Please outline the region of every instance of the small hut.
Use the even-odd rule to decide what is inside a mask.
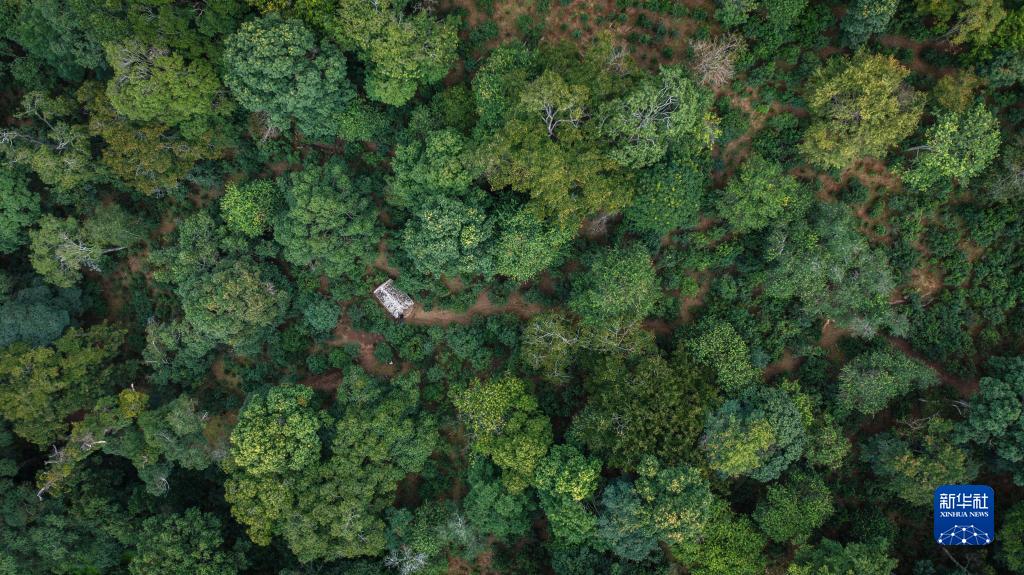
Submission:
[[[377,299],[389,312],[394,318],[399,319],[403,318],[406,312],[413,307],[414,302],[410,296],[398,288],[394,283],[393,279],[389,279],[376,288],[373,293]]]

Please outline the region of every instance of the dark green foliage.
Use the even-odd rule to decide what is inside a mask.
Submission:
[[[225,82],[244,109],[263,114],[267,131],[280,131],[289,129],[293,120],[302,133],[312,138],[326,139],[338,134],[341,114],[355,96],[354,89],[347,78],[346,58],[337,47],[325,40],[317,42],[315,35],[300,22],[271,15],[247,22],[225,43]],[[316,54],[312,59],[306,54]]]
[[[274,223],[275,240],[283,247],[284,258],[294,265],[306,267],[324,274],[329,278],[359,278],[367,264],[372,260],[379,233],[367,198],[351,184],[345,165],[333,158],[322,166],[311,166],[300,172],[295,172],[281,178],[279,184],[288,208]]]
[[[692,460],[706,410],[715,403],[716,393],[705,371],[697,367],[685,353],[679,353],[670,363],[659,356],[646,356],[630,362],[614,356],[603,358],[588,381],[590,396],[586,406],[573,420],[570,436],[604,459],[608,466],[632,470],[640,464],[644,454],[652,454],[670,465]]]
[[[27,242],[27,228],[34,224],[39,215],[39,196],[28,189],[25,177],[18,171],[3,169],[0,173],[0,254],[11,253]]]

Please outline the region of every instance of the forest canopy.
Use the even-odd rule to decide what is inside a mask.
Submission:
[[[136,0],[0,0],[0,575],[954,575],[1024,573],[1024,1],[1018,0]],[[937,486],[987,484],[996,490],[996,537],[988,546],[941,547],[933,538],[930,505]]]

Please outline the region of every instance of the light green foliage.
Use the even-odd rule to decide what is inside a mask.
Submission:
[[[790,575],[892,575],[899,562],[888,555],[889,543],[882,538],[866,542],[854,542],[844,545],[824,537],[818,545],[802,547],[786,573]]]
[[[574,418],[569,434],[570,438],[586,446],[592,452],[606,460],[607,466],[629,470],[635,470],[645,455],[654,455],[667,464],[673,465],[692,460],[706,413],[715,403],[717,394],[706,372],[698,368],[688,356],[680,352],[669,362],[656,355],[643,357],[636,361],[627,361],[617,356],[604,357],[597,365],[594,373],[587,380],[588,401],[583,410]]]
[[[526,281],[559,262],[566,247],[576,235],[576,230],[558,223],[541,219],[527,209],[511,207],[499,212],[497,221],[498,235],[495,241],[494,252],[494,270],[496,274],[506,276],[518,281]]]
[[[601,461],[595,458],[586,456],[574,447],[566,445],[554,445],[536,467],[533,485],[539,490],[541,506],[547,516],[553,536],[567,543],[580,544],[592,537],[597,525],[597,519],[584,504],[596,491],[601,468]]]
[[[800,194],[805,193],[795,178],[783,172],[782,165],[767,160],[755,154],[745,161],[736,175],[730,179],[728,184],[716,201],[716,208],[719,214],[728,221],[729,225],[738,232],[756,231],[765,228],[794,204],[801,202]]]
[[[953,443],[953,422],[936,417],[917,428],[900,428],[874,436],[862,450],[862,459],[871,466],[874,473],[879,479],[881,487],[913,505],[922,506],[930,504],[934,490],[939,485],[969,483],[977,475],[978,467],[967,452]]]
[[[712,99],[710,94],[691,80],[680,67],[661,68],[657,76],[645,78],[630,94],[609,103],[603,110],[604,120],[601,129],[602,136],[609,140],[609,155],[621,165],[633,168],[648,166],[657,162],[665,155],[670,143],[681,142],[699,147],[709,147],[714,140],[717,120],[710,110]]]
[[[696,537],[701,537],[710,524],[718,519],[723,509],[723,502],[711,493],[709,484],[701,471],[693,467],[661,468],[654,458],[648,457],[638,470],[639,477],[634,481],[634,490],[643,504],[647,521],[656,527],[660,539],[671,545],[680,545]]]
[[[288,210],[274,222],[275,240],[283,246],[283,256],[291,263],[298,266],[306,266],[331,278],[357,278],[362,276],[367,265],[373,261],[379,234],[376,224],[376,214],[367,197],[353,187],[348,177],[345,165],[337,159],[332,159],[322,166],[311,165],[299,172],[294,172],[280,179],[279,184],[287,202]]]
[[[246,22],[227,40],[224,55],[225,74],[224,81],[240,104],[249,111],[265,114],[267,128],[279,131],[288,130],[294,119],[297,129],[309,137],[319,139],[333,138],[338,132],[342,113],[355,97],[355,90],[347,78],[346,59],[337,47],[326,41],[318,43],[313,33],[297,20],[282,20],[278,15],[270,15]]]
[[[516,44],[504,44],[495,49],[472,80],[472,88],[479,118],[479,126],[486,130],[492,130],[500,127],[509,110],[513,108],[521,90],[529,81],[534,72],[537,58],[535,53],[524,46]]]
[[[729,478],[744,476],[763,482],[773,481],[778,478],[787,467],[801,456],[807,441],[807,433],[802,416],[792,396],[783,390],[772,388],[754,388],[745,393],[741,398],[727,401],[715,412],[708,414],[702,446],[711,468]]]
[[[318,433],[323,422],[315,410],[312,388],[294,385],[285,385],[272,388],[264,393],[252,395],[239,415],[239,422],[231,434],[232,455],[234,463],[254,475],[283,474],[300,471],[319,461],[321,448]]]
[[[224,542],[220,520],[214,515],[193,507],[180,514],[148,517],[143,523],[141,532],[137,534],[137,546],[129,565],[129,572],[133,575],[149,575],[155,573],[170,575],[233,575],[238,573],[239,562],[245,564],[241,557],[223,549]]]
[[[29,190],[26,179],[19,171],[4,167],[0,167],[0,254],[10,254],[27,242],[28,237],[26,231],[38,219],[40,211],[40,199],[37,193]]]
[[[766,542],[765,536],[760,533],[748,517],[724,511],[719,517],[709,523],[701,539],[687,539],[673,546],[672,551],[673,555],[688,568],[688,572],[694,575],[715,575],[726,573],[733,575],[760,575],[766,572],[767,560],[763,552]]]
[[[884,33],[899,4],[898,0],[855,0],[847,9],[846,13],[840,23],[845,43],[855,48],[862,46],[872,35]]]
[[[801,148],[806,157],[814,164],[831,169],[842,169],[858,159],[867,156],[884,158],[889,150],[911,134],[917,125],[923,111],[925,97],[905,87],[903,83],[910,72],[893,57],[860,52],[850,59],[836,57],[815,74],[808,86],[808,104],[813,120],[806,132]]]
[[[371,3],[357,0],[342,0],[336,13],[326,25],[327,30],[344,49],[355,49],[367,67],[366,92],[371,99],[394,106],[401,106],[413,97],[418,87],[435,83],[444,77],[454,62],[458,40],[457,33],[458,25],[454,18],[437,21],[425,10],[416,11],[410,16],[401,13],[405,3],[383,0]]]
[[[35,271],[50,283],[63,288],[70,288],[81,280],[84,270],[102,272],[110,254],[120,251],[136,241],[139,236],[130,217],[117,206],[99,208],[93,216],[80,223],[73,217],[61,219],[47,214],[40,219],[38,228],[30,231],[31,245],[30,260]]]
[[[930,368],[894,350],[883,350],[860,355],[843,367],[840,373],[837,394],[837,409],[842,415],[855,411],[865,415],[872,415],[882,410],[892,399],[903,396],[912,390],[923,390],[938,383],[938,378]]]
[[[586,271],[574,279],[568,304],[570,309],[581,317],[582,323],[612,331],[625,329],[641,322],[651,310],[660,296],[658,283],[650,256],[643,246],[636,244],[623,248],[604,249],[591,253],[586,262]]]
[[[453,399],[454,405],[466,422],[467,429],[472,435],[472,449],[476,452],[490,457],[503,472],[503,480],[512,493],[521,492],[532,480],[537,466],[546,454],[553,439],[550,422],[540,411],[536,400],[528,391],[523,380],[511,375],[504,375],[486,381],[474,380],[467,389],[457,393]]]
[[[808,540],[814,531],[822,526],[834,511],[832,493],[820,475],[804,471],[795,471],[786,476],[785,480],[781,483],[770,485],[764,498],[758,504],[753,516],[760,528],[771,540],[782,543],[791,541],[800,544]]]
[[[205,131],[208,118],[218,112],[218,93],[221,89],[221,84],[211,65],[205,60],[199,59],[186,63],[182,55],[161,46],[147,46],[136,41],[106,46],[107,60],[114,71],[114,76],[108,82],[106,92],[111,104],[121,114],[134,121],[157,122],[172,126],[181,126],[186,133],[194,135]]]
[[[279,201],[278,193],[272,182],[265,180],[255,180],[241,184],[229,183],[225,188],[225,192],[220,201],[221,215],[229,229],[242,233],[250,237],[257,237],[261,235],[270,227],[273,215]]]
[[[686,545],[690,541],[700,541],[727,510],[724,502],[713,495],[706,479],[697,468],[689,467],[662,468],[653,457],[648,456],[638,468],[638,477],[631,483],[623,478],[611,484],[602,497],[602,508],[599,520],[598,535],[615,555],[631,561],[641,561],[651,556],[658,548],[658,542],[663,541],[672,546]]]
[[[124,336],[123,332],[105,325],[100,325],[84,331],[72,327],[49,347],[35,347],[19,342],[0,350],[0,414],[13,424],[13,431],[24,439],[44,448],[68,433],[69,425],[66,418],[76,411],[91,408],[99,397],[108,391],[114,371],[112,359],[117,355]]]
[[[934,16],[937,28],[946,27],[951,43],[958,44],[971,43],[979,45],[987,44],[1006,14],[1002,0],[914,0],[918,13]]]
[[[802,221],[776,228],[769,237],[766,249],[771,265],[764,282],[765,295],[785,301],[794,298],[799,300],[807,317],[833,322],[860,337],[869,338],[885,327],[896,335],[903,335],[907,330],[906,321],[889,302],[896,283],[885,254],[881,249],[872,247],[857,230],[854,219],[840,207],[822,205],[812,215],[813,227]]]
[[[185,320],[204,338],[211,342],[231,346],[241,353],[250,353],[282,320],[291,296],[281,278],[267,267],[246,260],[224,261],[207,275],[190,279],[178,288]]]
[[[722,322],[710,326],[697,338],[689,342],[689,348],[698,362],[715,370],[718,383],[727,393],[737,393],[750,386],[758,380],[760,374],[751,364],[749,350],[747,344],[730,323]]]
[[[414,213],[414,219],[405,228],[401,239],[403,247],[420,273],[432,277],[465,275],[469,276],[482,275],[489,278],[493,273],[493,258],[491,253],[494,230],[494,222],[482,209],[456,199],[438,197],[428,201]]]
[[[980,103],[965,112],[951,112],[941,115],[936,123],[926,132],[926,142],[911,171],[905,177],[909,184],[919,189],[925,190],[944,180],[955,180],[963,186],[989,166],[998,154],[1001,138],[998,121],[984,104]]]
[[[183,139],[186,131],[151,122],[143,124],[130,121],[115,110],[98,83],[85,83],[76,95],[89,113],[88,135],[101,137],[106,143],[101,156],[102,165],[129,187],[149,196],[157,196],[176,189],[198,161],[219,158],[225,145],[229,145],[227,134],[222,130],[206,130],[198,118],[188,133],[190,140]]]
[[[268,545],[274,536],[280,536],[300,561],[329,560],[379,554],[384,551],[386,526],[380,514],[393,502],[398,481],[408,474],[420,471],[437,441],[436,424],[429,416],[417,415],[418,377],[414,375],[393,379],[388,386],[374,381],[359,369],[345,373],[346,391],[339,399],[337,421],[325,420],[332,441],[321,459],[322,443],[318,436],[312,444],[305,431],[266,452],[272,459],[254,461],[255,468],[268,473],[254,473],[251,468],[231,464],[238,452],[234,449],[226,467],[229,475],[225,485],[225,497],[232,507],[232,514],[244,525],[251,539],[259,545]],[[274,454],[286,452],[297,448],[302,455],[301,460],[293,458],[283,463]],[[303,420],[319,417],[311,408],[299,409]],[[279,426],[276,415],[256,425]],[[287,469],[289,461],[295,464],[296,469]]]

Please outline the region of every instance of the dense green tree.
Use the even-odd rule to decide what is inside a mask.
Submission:
[[[844,545],[829,539],[823,539],[817,545],[802,547],[787,572],[788,575],[860,574],[869,575],[890,575],[897,567],[898,561],[888,555],[889,545],[883,538],[866,542],[852,542]]]
[[[199,131],[204,127],[198,119],[189,133],[189,141],[182,137],[183,132],[160,123],[150,122],[142,124],[130,121],[116,111],[99,85],[95,83],[87,83],[79,90],[77,97],[89,113],[88,134],[101,137],[106,144],[101,153],[101,165],[128,186],[146,195],[160,196],[176,190],[198,161],[219,158],[225,146],[230,144],[230,131],[222,130]]]
[[[766,160],[758,155],[753,155],[744,162],[739,171],[730,181],[716,201],[716,210],[738,232],[756,231],[766,227],[789,207],[801,201],[800,196],[803,192],[800,185],[795,178],[783,173],[782,166],[777,163]]]
[[[553,445],[546,456],[537,465],[533,482],[539,493],[541,506],[547,516],[553,536],[567,543],[579,545],[583,543],[593,536],[598,520],[584,505],[596,492],[602,464],[599,459],[586,456],[574,447],[566,445]]]
[[[71,316],[81,310],[81,294],[79,289],[67,289],[59,290],[41,285],[20,290],[4,301],[0,301],[0,347],[5,347],[17,341],[21,341],[33,346],[44,346],[50,344],[62,334],[71,321]]]
[[[352,369],[345,376],[347,387],[344,396],[339,398],[339,416],[334,422],[326,421],[331,440],[327,442],[317,436],[312,444],[305,432],[289,436],[288,442],[256,454],[250,465],[239,465],[235,457],[238,452],[234,446],[225,466],[229,476],[225,484],[225,497],[232,506],[232,513],[246,528],[251,539],[259,545],[268,545],[274,536],[280,536],[301,562],[381,554],[386,547],[385,525],[381,512],[393,502],[398,481],[407,475],[421,470],[436,441],[435,423],[429,416],[417,416],[419,378],[415,375],[398,377],[385,386],[373,380],[359,369]],[[283,463],[277,455],[295,448],[313,459],[291,460],[300,468],[283,472],[273,470]],[[300,409],[297,415],[305,421],[320,416],[311,407]],[[256,426],[277,426],[273,422],[253,421]]]
[[[191,279],[178,288],[185,320],[204,338],[215,343],[228,345],[243,353],[250,353],[281,322],[290,300],[290,295],[279,275],[266,266],[240,259],[232,261],[226,261],[215,267],[208,275]]]
[[[568,305],[571,310],[580,316],[584,323],[614,331],[630,327],[642,321],[652,309],[659,298],[657,279],[649,254],[639,243],[623,248],[605,249],[591,253],[588,258],[586,271],[573,281],[572,290]]]
[[[717,411],[708,414],[701,444],[712,469],[729,478],[744,476],[763,482],[773,481],[778,478],[786,468],[801,456],[807,441],[807,434],[802,416],[793,398],[785,391],[774,388],[754,388],[739,398],[727,401]]]
[[[569,436],[605,460],[609,466],[631,470],[636,468],[646,455],[654,455],[667,464],[673,465],[692,460],[705,415],[715,402],[716,392],[706,372],[698,368],[685,353],[679,353],[669,362],[656,355],[643,357],[636,361],[627,361],[617,356],[604,357],[587,381],[588,401],[584,408],[573,420]]]
[[[773,541],[802,543],[809,539],[812,533],[824,524],[834,510],[832,493],[821,476],[811,472],[795,471],[786,476],[783,482],[769,486],[765,498],[760,501],[753,517],[762,531]]]
[[[640,173],[636,186],[636,193],[631,204],[623,211],[626,224],[642,232],[663,235],[680,228],[691,228],[697,224],[705,188],[709,185],[706,169],[692,159],[672,159],[659,163]]]
[[[346,60],[340,49],[327,41],[317,42],[315,35],[298,20],[282,20],[276,13],[243,23],[237,33],[226,40],[224,55],[224,81],[240,104],[249,111],[263,114],[268,134],[289,129],[293,120],[303,135],[317,139],[328,139],[338,134],[342,113],[356,96],[354,88],[347,78]]]
[[[921,152],[915,160],[915,165],[906,176],[908,183],[919,189],[926,189],[944,180],[956,180],[963,186],[972,178],[982,172],[997,156],[1001,140],[1001,136],[997,119],[983,104],[979,104],[963,113],[951,112],[940,116],[936,124],[929,128],[926,134],[926,143],[918,148]]]
[[[436,195],[459,196],[465,193],[474,180],[474,174],[466,156],[468,144],[465,137],[455,130],[447,129],[429,133],[424,141],[415,140],[397,147],[391,166],[395,175],[391,182],[387,197],[389,202],[395,205],[408,208],[416,208]]]
[[[898,0],[856,0],[847,10],[840,24],[844,36],[843,38],[845,43],[855,48],[862,46],[873,35],[885,32],[898,7]]]
[[[837,57],[816,73],[808,85],[808,104],[813,120],[806,132],[801,148],[806,157],[814,164],[831,169],[840,169],[865,156],[884,158],[888,151],[913,132],[923,112],[924,100],[921,95],[905,87],[904,81],[910,72],[893,57],[861,52],[849,59]]]
[[[737,393],[755,383],[760,375],[751,363],[749,349],[746,343],[731,324],[723,322],[708,326],[701,335],[688,343],[689,348],[698,362],[715,370],[719,384],[726,392]]]
[[[717,119],[710,110],[711,95],[691,80],[680,67],[661,68],[657,76],[645,78],[628,94],[607,104],[603,109],[602,136],[610,141],[610,156],[621,165],[634,168],[648,166],[657,162],[665,155],[670,143],[683,142],[698,146],[710,146],[714,139]]]
[[[561,260],[567,245],[576,235],[576,230],[538,217],[528,209],[509,207],[498,213],[496,226],[498,230],[494,248],[494,270],[496,274],[507,276],[518,281],[526,281],[534,278],[538,273],[553,266]]]
[[[420,273],[431,277],[464,275],[469,276],[482,275],[489,278],[494,272],[492,249],[495,222],[483,210],[471,204],[453,198],[435,197],[417,209],[412,220],[403,231],[402,246]]]
[[[537,506],[530,491],[512,492],[502,482],[494,466],[483,458],[478,458],[470,466],[468,481],[470,485],[469,491],[462,502],[468,521],[478,532],[491,535],[500,540],[507,540],[527,534],[531,526],[530,514]]]
[[[26,178],[18,171],[6,168],[0,168],[0,254],[7,254],[13,252],[28,241],[27,230],[38,219],[40,211],[40,197],[28,188]]]
[[[67,418],[77,411],[91,408],[98,398],[109,391],[115,371],[112,359],[117,356],[125,332],[105,325],[99,325],[87,330],[72,328],[48,347],[32,347],[20,341],[0,350],[0,414],[13,424],[14,433],[35,444],[44,447],[67,434],[69,427]]]
[[[165,573],[169,575],[235,575],[242,558],[222,548],[224,544],[220,521],[216,516],[193,507],[180,514],[148,517],[142,524],[142,529],[138,535],[138,543],[129,565],[129,571],[134,575],[147,575],[153,573]]]
[[[207,61],[200,59],[186,63],[181,55],[161,46],[147,46],[136,41],[106,46],[106,57],[115,74],[107,85],[106,93],[115,110],[133,121],[152,122],[181,127],[188,134],[198,134],[205,131],[207,121],[224,105],[217,99],[222,86],[213,68]]]
[[[855,411],[865,415],[872,415],[884,409],[891,400],[904,395],[912,390],[923,390],[938,383],[938,377],[930,368],[894,350],[882,350],[860,355],[843,367],[839,375],[839,383],[837,391],[837,408],[840,413],[850,413]]]
[[[808,317],[828,321],[851,330],[856,336],[869,338],[885,327],[896,335],[903,335],[907,330],[906,321],[889,302],[896,283],[885,253],[880,248],[873,248],[857,230],[852,217],[838,206],[820,206],[812,216],[815,220],[812,227],[801,222],[776,228],[768,238],[767,255],[772,265],[765,279],[765,294],[772,298],[786,300],[797,297]]]
[[[521,491],[531,482],[537,466],[544,457],[552,441],[551,423],[539,409],[536,399],[529,393],[523,380],[511,375],[502,375],[486,381],[475,380],[465,389],[457,393],[453,398],[454,405],[466,422],[467,428],[473,437],[472,448],[475,452],[488,456],[502,469],[506,486],[514,493]]]
[[[1003,516],[999,539],[1000,545],[998,556],[1003,564],[1013,573],[1020,573],[1024,572],[1024,531],[1024,505],[1018,503],[1009,509]]]
[[[251,237],[259,237],[270,227],[275,210],[279,203],[279,195],[272,182],[265,180],[255,180],[241,184],[230,183],[225,188],[225,192],[220,201],[221,216],[229,228]]]
[[[963,442],[970,442],[987,447],[1005,465],[1012,471],[1024,457],[1024,387],[1024,362],[1019,358],[995,358],[990,360],[991,376],[980,379],[979,392],[971,398],[966,420],[957,424],[957,431]],[[1014,470],[1014,481],[1019,484],[1024,483],[1024,474]]]
[[[659,533],[658,526],[651,522],[645,510],[644,501],[629,482],[620,479],[611,483],[603,492],[601,498],[601,510],[598,517],[597,537],[617,556],[630,561],[640,562],[646,559],[657,550]]]
[[[316,412],[312,388],[293,385],[285,385],[272,388],[266,392],[250,396],[231,435],[232,455],[235,464],[245,468],[248,473],[255,475],[283,474],[300,471],[319,461],[321,447],[318,433],[324,421]]]
[[[376,215],[367,197],[353,187],[342,162],[332,159],[322,166],[310,166],[299,172],[294,172],[282,178],[279,183],[288,206],[287,211],[274,222],[275,240],[283,246],[283,255],[291,264],[308,267],[332,278],[346,277],[358,279],[373,260],[379,235],[376,226]]]
[[[698,539],[688,539],[673,546],[672,555],[686,565],[689,572],[695,575],[713,575],[721,573],[728,573],[738,575],[758,575],[765,572],[767,560],[763,552],[766,542],[765,536],[759,532],[748,517],[724,511],[719,517],[709,523],[702,537]]]
[[[439,22],[425,10],[418,10],[408,16],[403,11],[408,3],[390,0],[368,3],[357,0],[342,0],[335,14],[326,25],[328,31],[344,49],[356,49],[367,68],[365,87],[367,95],[374,100],[395,106],[401,106],[411,99],[419,86],[432,84],[442,79],[453,64],[458,41],[456,20],[452,17]]]
[[[969,483],[977,474],[978,467],[969,454],[953,442],[954,423],[937,417],[916,428],[898,429],[894,432],[885,432],[871,438],[862,450],[862,459],[871,466],[875,474],[879,478],[881,487],[913,505],[923,506],[931,503],[934,490],[940,485]]]

